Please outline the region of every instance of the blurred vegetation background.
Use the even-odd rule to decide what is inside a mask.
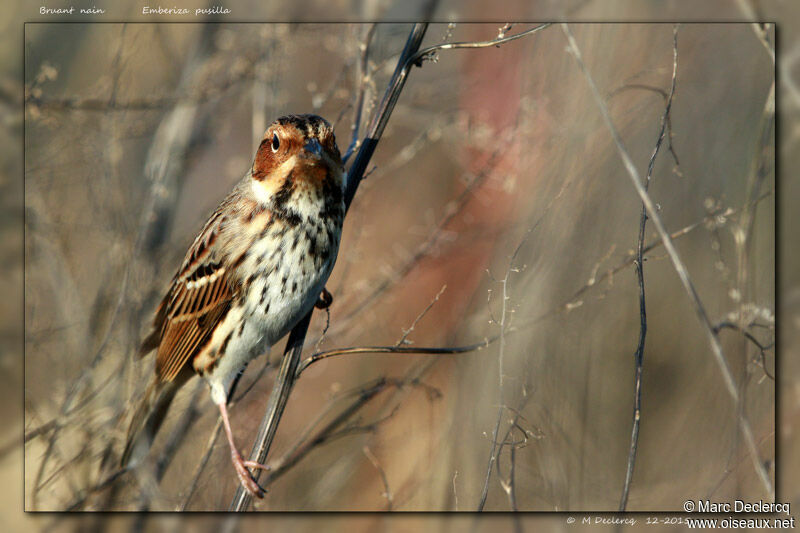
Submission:
[[[441,356],[348,355],[317,363],[298,381],[278,433],[272,457],[280,457],[337,415],[358,393],[378,384],[380,391],[337,431],[274,481],[259,510],[475,510],[481,497],[500,405],[500,433],[515,441],[504,447],[488,484],[487,510],[610,511],[618,507],[629,447],[633,394],[633,356],[639,333],[638,289],[631,261],[642,208],[560,27],[554,27],[496,49],[443,51],[412,74],[347,220],[339,261],[329,286],[335,297],[326,334],[326,314],[316,313],[306,350],[396,343],[404,336],[416,346],[460,346],[496,336],[506,315],[505,341],[473,353]],[[207,465],[199,466],[218,418],[201,384],[186,387],[153,450],[152,459],[171,458],[158,484],[146,467],[94,492],[107,473],[99,466],[104,454],[121,447],[126,409],[152,371],[152,362],[131,357],[161,294],[204,218],[249,167],[257,141],[272,118],[291,112],[316,112],[335,122],[340,148],[350,142],[360,49],[369,27],[361,24],[31,24],[25,30],[25,476],[25,509],[226,509],[236,484],[223,442],[212,449]],[[767,347],[775,341],[775,138],[760,136],[775,66],[753,26],[745,24],[681,24],[678,29],[678,67],[671,122],[673,158],[666,139],[656,161],[650,192],[669,231],[685,230],[675,242],[713,322],[757,323],[747,331]],[[741,416],[749,420],[770,478],[775,479],[775,351],[763,352],[733,329],[719,334],[744,402],[732,404],[694,311],[662,247],[649,251],[644,271],[648,308],[641,439],[628,509],[677,512],[685,499],[767,499],[739,430]],[[672,74],[673,24],[574,24],[571,29],[628,150],[642,173],[653,151]],[[237,442],[249,451],[275,372],[262,358],[252,363],[238,390],[248,392],[232,409]],[[410,28],[409,24],[379,24],[371,38],[367,102],[379,100]],[[432,24],[424,43],[493,39],[499,24]],[[743,205],[753,212],[752,232],[736,242]],[[513,461],[515,503],[503,486]],[[798,411],[792,395],[780,411],[783,419]],[[369,517],[354,527],[372,529],[381,517]],[[19,115],[4,134],[21,134]],[[791,468],[791,444],[779,456]],[[783,125],[780,132],[794,143],[793,128]],[[767,43],[775,43],[775,27],[766,27]],[[658,240],[648,223],[645,242]]]

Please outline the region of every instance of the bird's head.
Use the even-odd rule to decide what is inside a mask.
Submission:
[[[314,194],[322,194],[335,189],[341,192],[344,178],[343,165],[332,127],[324,118],[311,114],[289,115],[277,119],[267,130],[257,150],[251,173],[257,195],[263,200],[279,198],[283,195],[289,197],[295,193],[304,191]]]

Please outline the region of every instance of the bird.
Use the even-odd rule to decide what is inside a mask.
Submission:
[[[131,418],[120,466],[130,469],[145,457],[177,391],[196,374],[204,379],[219,410],[231,452],[233,466],[242,486],[257,498],[265,494],[249,469],[269,469],[264,465],[244,459],[236,446],[226,404],[231,383],[249,362],[278,342],[314,307],[327,307],[333,299],[325,286],[337,258],[345,210],[344,198],[345,172],[331,123],[318,115],[285,115],[271,123],[258,147],[251,168],[213,212],[190,247],[155,313],[151,330],[142,343],[139,355],[156,351],[154,374]]]

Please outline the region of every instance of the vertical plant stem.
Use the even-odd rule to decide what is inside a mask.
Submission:
[[[624,485],[620,502],[619,511],[624,512],[626,508],[637,454],[641,415],[641,397],[644,348],[647,329],[647,322],[643,265],[643,253],[647,215],[646,207],[643,202],[641,213],[637,249],[637,255],[635,264],[639,290],[640,318],[640,333],[637,348],[635,354],[635,371],[634,404],[631,439]],[[649,188],[655,161],[665,136],[676,85],[677,65],[677,33],[678,27],[676,24],[673,28],[673,66],[671,86],[665,105],[665,110],[662,116],[660,129],[656,144],[650,159],[644,186],[646,192]]]

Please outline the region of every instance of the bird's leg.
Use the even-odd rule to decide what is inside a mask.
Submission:
[[[243,459],[236,446],[234,441],[228,414],[225,402],[220,402],[218,406],[222,417],[223,423],[230,447],[233,465],[243,487],[254,496],[258,498],[263,498],[265,492],[263,488],[259,486],[255,479],[247,468],[255,468],[265,470],[270,470],[269,466]]]
[[[319,298],[315,304],[316,309],[327,309],[332,303],[333,297],[329,291],[324,287]]]

